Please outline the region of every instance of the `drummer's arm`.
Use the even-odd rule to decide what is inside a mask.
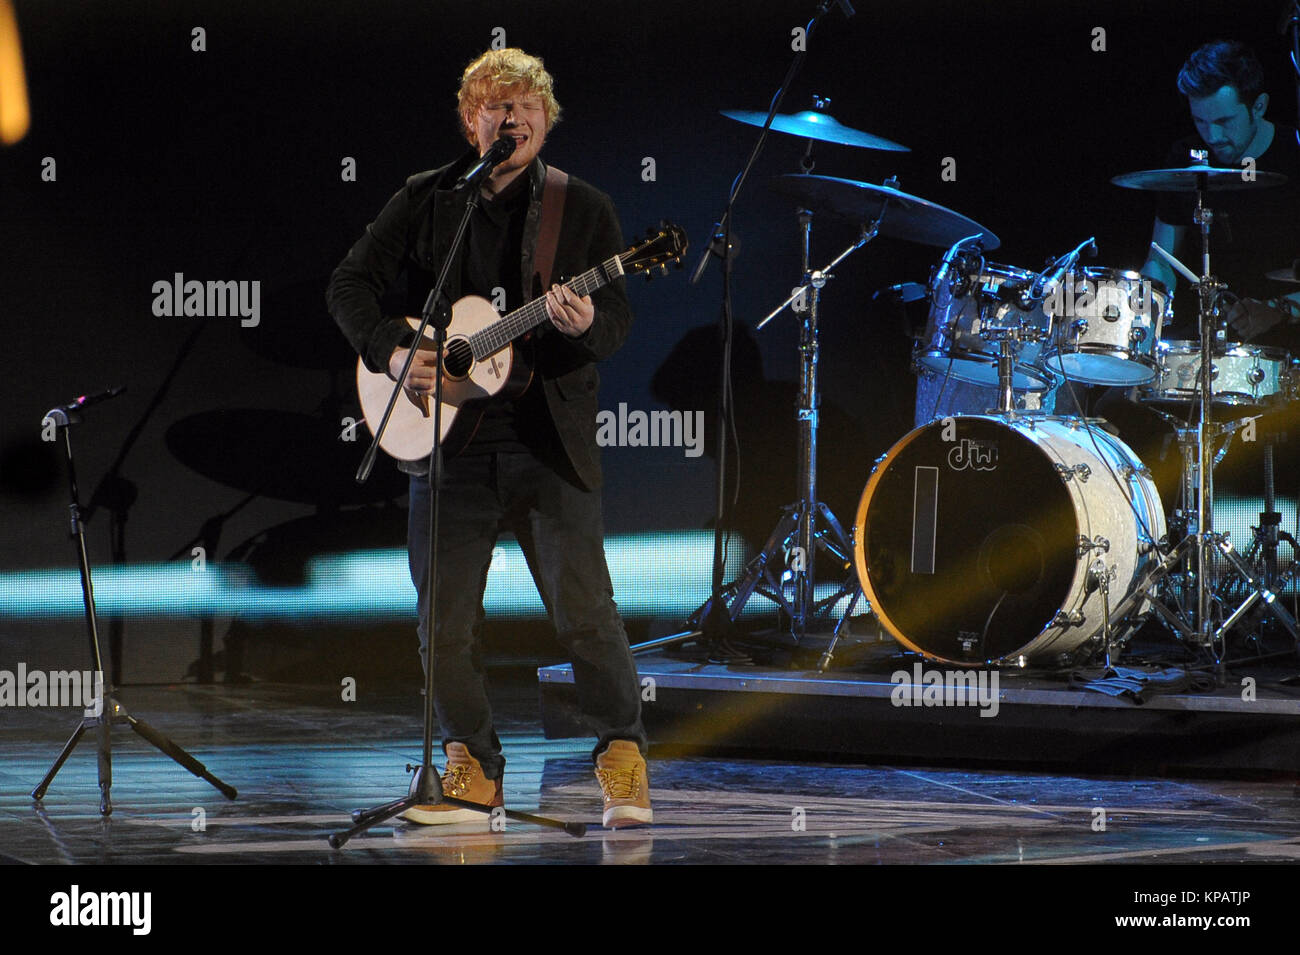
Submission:
[[[1157,216],[1154,220],[1151,241],[1171,254],[1176,254],[1188,230],[1186,226],[1177,226],[1166,223]],[[1165,260],[1152,250],[1140,271],[1143,275],[1162,283],[1173,293],[1176,285],[1177,273]]]

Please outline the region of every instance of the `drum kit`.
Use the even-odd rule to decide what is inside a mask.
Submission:
[[[1203,154],[1183,168],[1143,170],[1112,179],[1121,188],[1195,194],[1202,255],[1199,275],[1153,244],[1153,249],[1190,280],[1196,293],[1199,340],[1167,340],[1175,299],[1166,284],[1130,270],[1080,265],[1094,243],[1090,238],[1039,273],[987,259],[1000,243],[994,232],[954,211],[900,190],[896,179],[877,184],[811,174],[805,157],[804,172],[775,179],[775,189],[796,199],[803,244],[803,286],[758,325],[759,329],[789,305],[801,322],[800,494],[744,573],[721,593],[733,622],[755,592],[778,602],[796,644],[816,630],[830,637],[818,667],[827,670],[846,624],[863,596],[883,631],[903,647],[932,659],[968,665],[1071,666],[1104,656],[1106,664],[1152,615],[1223,671],[1228,632],[1262,607],[1299,647],[1296,622],[1277,599],[1276,520],[1267,564],[1245,559],[1213,525],[1213,470],[1235,432],[1251,426],[1256,415],[1300,398],[1300,363],[1285,351],[1226,341],[1219,310],[1225,288],[1211,273],[1209,194],[1224,189],[1265,188],[1286,180],[1282,175],[1211,167]],[[917,426],[878,460],[860,498],[851,535],[816,496],[818,299],[835,265],[879,235],[946,249],[927,285],[928,322],[913,351],[918,384]],[[1137,400],[1173,424],[1183,452],[1179,506],[1167,512],[1149,468],[1106,420],[1080,415],[1078,401],[1060,401],[1078,385],[1136,389]],[[813,110],[773,118],[772,130],[813,141],[889,150],[905,147],[843,125],[824,112],[826,101],[815,97]],[[809,263],[811,223],[822,212],[853,220],[861,226],[860,238],[822,270]],[[818,553],[844,571],[844,579],[818,592],[813,560]],[[981,397],[983,407],[944,405],[949,390]],[[730,119],[760,127],[767,114],[724,112]],[[1265,510],[1275,515],[1269,467]],[[1054,404],[1073,405],[1074,413],[1053,413]],[[711,609],[706,603],[691,621],[696,625]]]

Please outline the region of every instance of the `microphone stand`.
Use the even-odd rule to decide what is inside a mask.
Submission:
[[[424,665],[424,716],[422,762],[418,768],[407,763],[406,770],[415,773],[406,796],[376,807],[355,810],[350,814],[356,825],[343,832],[329,835],[328,844],[337,850],[355,836],[412,807],[446,803],[490,815],[496,810],[484,805],[445,795],[432,756],[434,709],[433,669],[436,613],[438,522],[443,460],[441,433],[445,335],[450,315],[433,322],[452,265],[464,243],[470,219],[480,203],[481,181],[492,171],[490,164],[466,184],[468,200],[434,285],[423,306],[421,322],[391,394],[383,416],[355,477],[359,485],[368,478],[397,400],[402,396],[405,382],[428,327],[433,324],[436,355],[433,424],[433,444],[429,461],[430,511],[429,517],[428,568],[425,597],[427,637]],[[566,822],[502,808],[504,817],[563,830],[576,837],[586,834],[585,823]]]
[[[132,716],[115,698],[111,678],[105,685],[91,570],[88,559],[84,529],[86,513],[80,504],[70,432],[71,426],[82,422],[81,411],[91,403],[113,397],[123,389],[112,389],[90,399],[82,398],[71,404],[53,409],[46,414],[45,420],[53,421],[62,436],[68,470],[70,501],[71,534],[77,550],[91,660],[97,684],[94,711],[87,709],[73,734],[41,782],[31,793],[39,812],[42,799],[56,775],[88,729],[97,729],[98,783],[101,794],[99,812],[104,817],[111,815],[112,755],[112,728],[115,723],[125,724],[159,750],[196,776],[212,784],[228,799],[235,800],[238,792],[210,773],[203,764],[147,723]]]
[[[716,507],[711,592],[709,600],[692,614],[684,631],[632,646],[633,653],[639,653],[703,637],[710,648],[710,657],[723,662],[744,660],[748,656],[730,644],[729,638],[735,635],[735,614],[731,613],[724,598],[724,515],[726,510],[727,422],[734,422],[734,409],[731,403],[731,353],[734,323],[731,288],[733,253],[731,229],[734,208],[744,182],[760,155],[772,122],[806,57],[807,46],[821,20],[830,10],[832,0],[821,0],[805,30],[803,47],[796,52],[785,77],[772,100],[767,118],[741,172],[733,182],[724,212],[714,227],[712,238],[690,279],[692,285],[699,283],[712,255],[723,259],[723,298],[719,323],[722,358],[720,365],[716,480]],[[846,17],[852,17],[855,12],[848,0],[834,0]]]

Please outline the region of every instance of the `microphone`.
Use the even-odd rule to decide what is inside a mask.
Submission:
[[[1056,289],[1073,270],[1086,249],[1090,257],[1096,255],[1095,236],[1081,244],[1061,259],[1057,260],[1055,271],[1046,271],[1036,276],[1029,288],[1022,293],[1021,298],[1022,307],[1027,309],[1041,302],[1054,293]]]
[[[889,295],[892,302],[896,304],[906,304],[926,298],[928,293],[926,287],[916,282],[904,282],[877,290],[872,297],[873,301],[884,295]]]
[[[940,289],[961,247],[982,237],[984,233],[980,232],[964,238],[960,239],[950,247],[931,280],[929,290],[931,297]]]
[[[91,395],[83,395],[64,405],[57,406],[46,413],[42,420],[52,419],[58,424],[63,425],[69,423],[77,413],[87,407],[116,397],[126,391],[125,386],[115,386]]]
[[[95,404],[111,399],[125,392],[125,386],[115,386],[94,394],[80,396],[73,401],[61,407],[63,411],[70,413],[78,411]]]
[[[514,138],[507,135],[501,135],[493,143],[476,164],[457,180],[453,190],[459,190],[472,183],[476,182],[488,174],[515,151],[517,144]]]

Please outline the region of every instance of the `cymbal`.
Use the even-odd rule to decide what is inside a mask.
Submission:
[[[843,125],[828,114],[811,110],[806,110],[796,114],[778,114],[774,117],[770,128],[778,132],[835,144],[890,151],[910,152],[910,148],[872,134]],[[762,128],[766,121],[768,113],[759,111],[722,110],[722,115],[745,124]]]
[[[198,473],[227,487],[275,499],[326,506],[370,503],[398,497],[407,491],[407,477],[390,466],[376,471],[365,485],[357,485],[353,478],[370,438],[362,425],[357,423],[355,441],[342,441],[343,423],[314,415],[270,409],[219,409],[191,415],[172,424],[165,433],[165,445],[178,460]]]
[[[1286,268],[1270,271],[1266,273],[1266,277],[1272,280],[1300,284],[1300,260],[1295,260],[1291,266]]]
[[[1126,188],[1150,191],[1175,192],[1197,192],[1199,178],[1204,177],[1209,191],[1226,191],[1268,187],[1280,185],[1288,181],[1284,174],[1265,171],[1252,172],[1249,179],[1242,168],[1224,168],[1194,165],[1186,167],[1142,170],[1116,176],[1110,180],[1113,184]]]
[[[804,174],[788,174],[775,179],[775,188],[815,210],[826,211],[864,224],[883,216],[879,228],[879,235],[937,247],[948,247],[960,239],[982,232],[984,250],[991,251],[1001,245],[998,237],[989,230],[963,215],[939,205],[890,187],[839,178]]]

